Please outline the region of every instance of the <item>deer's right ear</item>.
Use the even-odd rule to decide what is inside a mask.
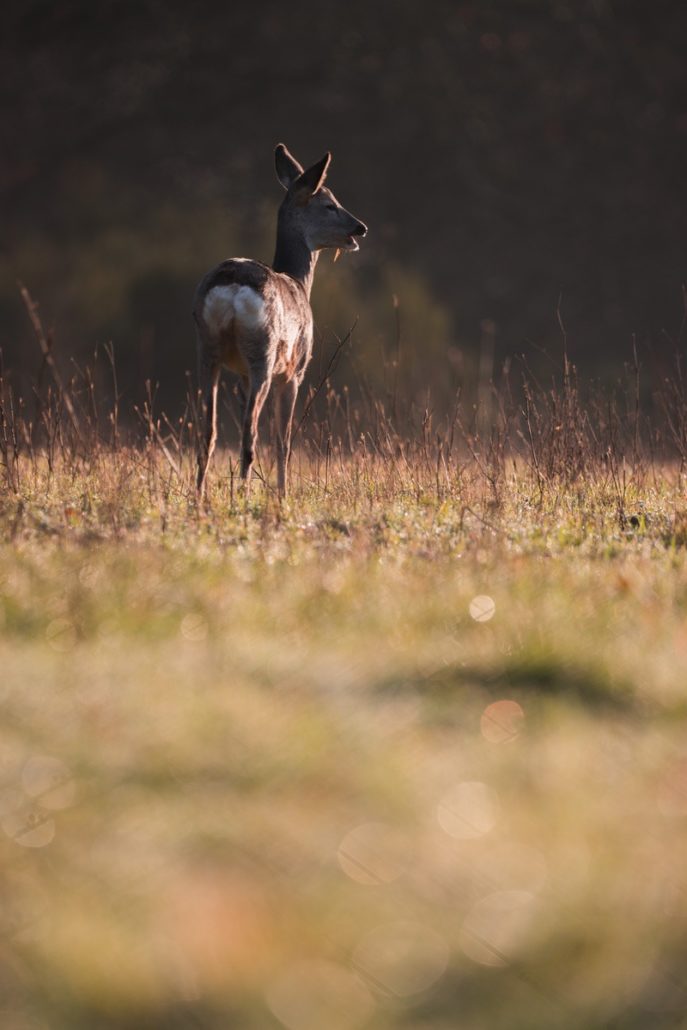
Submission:
[[[275,150],[275,165],[278,178],[284,189],[288,190],[292,184],[303,172],[303,168],[299,163],[290,153],[283,143],[279,143]]]
[[[327,152],[321,160],[314,165],[308,168],[303,174],[301,182],[298,187],[299,191],[301,188],[311,196],[319,190],[323,184],[326,178],[328,168],[331,161],[331,153]]]

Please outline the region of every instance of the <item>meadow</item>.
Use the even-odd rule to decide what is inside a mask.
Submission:
[[[5,388],[0,423],[0,1022],[4,1030],[157,1030],[161,1028],[331,1030],[553,1030],[687,1026],[687,539],[681,395],[667,386],[660,430],[648,428],[631,389],[619,401],[581,400],[568,366],[556,389],[528,385],[510,408],[502,392],[489,399],[489,419],[460,404],[441,421],[422,409],[409,410],[401,430],[388,402],[368,400],[364,419],[324,384],[297,436],[289,501],[278,503],[266,438],[250,500],[237,488],[235,448],[218,452],[204,508],[193,493],[193,405],[176,424],[143,409],[138,432],[126,432],[97,410],[87,376],[79,397],[57,379],[36,405],[20,405]]]

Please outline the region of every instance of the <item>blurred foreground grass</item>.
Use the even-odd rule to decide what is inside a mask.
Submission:
[[[606,476],[541,491],[525,468],[511,468],[495,501],[482,481],[457,470],[436,484],[416,470],[351,458],[323,474],[297,467],[293,500],[282,510],[258,487],[250,504],[235,502],[216,472],[208,512],[195,512],[186,481],[134,451],[98,452],[86,466],[24,463],[18,489],[0,499],[0,1026],[5,1030],[79,1030],[163,1028],[328,1030],[687,1027],[687,570],[683,481],[673,469],[654,469],[624,489],[622,514]]]

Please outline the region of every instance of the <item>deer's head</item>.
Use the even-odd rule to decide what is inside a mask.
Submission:
[[[282,143],[275,150],[275,162],[278,179],[287,192],[279,211],[280,226],[302,238],[312,253],[327,248],[355,251],[359,249],[357,238],[366,235],[367,227],[343,207],[331,191],[324,184],[331,159],[330,152],[305,171]]]

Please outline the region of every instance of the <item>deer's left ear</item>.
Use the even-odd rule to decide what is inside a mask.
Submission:
[[[293,185],[294,192],[303,192],[310,196],[316,193],[324,183],[329,165],[331,161],[331,153],[327,152],[322,159],[303,172]]]
[[[275,150],[275,166],[278,178],[284,189],[288,190],[303,174],[303,168],[299,163],[290,153],[283,143],[279,143]]]

